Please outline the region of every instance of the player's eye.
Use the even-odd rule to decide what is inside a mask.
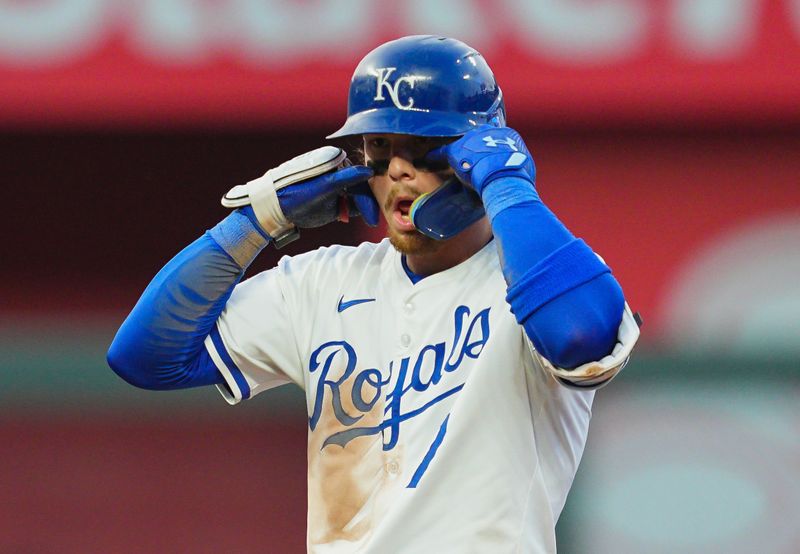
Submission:
[[[454,141],[458,137],[416,137],[415,143],[417,148],[426,152]]]
[[[416,137],[416,142],[419,146],[424,148],[431,149],[435,148],[453,141],[455,138],[447,137]]]
[[[384,137],[372,137],[367,140],[368,146],[373,149],[383,149],[388,147],[389,141]]]
[[[427,154],[431,151],[454,140],[454,138],[448,137],[415,137],[414,141],[416,148],[416,154],[412,162],[416,169],[424,171],[433,172],[437,173],[449,170],[449,163],[440,161],[435,162],[427,158]]]
[[[414,137],[413,146],[414,150],[418,153],[423,154],[436,147],[441,144],[441,140],[436,137]]]

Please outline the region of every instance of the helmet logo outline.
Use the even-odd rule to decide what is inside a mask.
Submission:
[[[393,84],[389,81],[390,76],[397,70],[397,67],[386,67],[382,68],[376,68],[374,72],[377,78],[375,101],[385,101],[384,90],[389,96],[393,103],[398,109],[405,110],[414,110],[414,99],[411,95],[407,96],[408,100],[406,104],[401,103],[400,96],[400,88],[403,83],[407,84],[411,90],[417,81],[428,79],[428,77],[416,75],[407,75],[397,78]]]

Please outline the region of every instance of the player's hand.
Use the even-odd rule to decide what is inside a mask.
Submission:
[[[532,157],[520,135],[514,130],[508,127],[494,127],[486,125],[471,130],[456,141],[435,149],[428,153],[426,159],[434,163],[448,163],[453,169],[461,182],[477,191],[481,196],[486,186],[497,178],[510,176],[523,178],[531,182],[532,186],[535,181],[535,166]]]
[[[360,216],[371,226],[377,226],[380,210],[367,182],[374,172],[368,167],[350,165],[343,150],[329,145],[296,157],[269,171],[263,176],[246,184],[233,187],[222,199],[222,205],[233,208],[251,205],[261,227],[271,237],[279,247],[298,237],[296,229],[318,227],[334,221],[348,221],[350,217]]]

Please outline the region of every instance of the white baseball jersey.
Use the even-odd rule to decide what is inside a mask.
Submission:
[[[505,301],[506,289],[494,240],[465,262],[413,284],[403,268],[400,254],[386,241],[351,247],[334,246],[282,259],[277,267],[237,285],[206,346],[228,384],[220,389],[231,404],[283,383],[295,383],[305,391],[308,411],[308,548],[310,552],[443,553],[555,552],[555,526],[584,449],[594,392],[564,387],[541,365]]]

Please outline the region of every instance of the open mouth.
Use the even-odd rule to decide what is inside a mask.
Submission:
[[[400,229],[405,230],[411,230],[415,229],[410,217],[410,212],[413,201],[411,198],[401,198],[395,201],[393,213],[395,222]]]

